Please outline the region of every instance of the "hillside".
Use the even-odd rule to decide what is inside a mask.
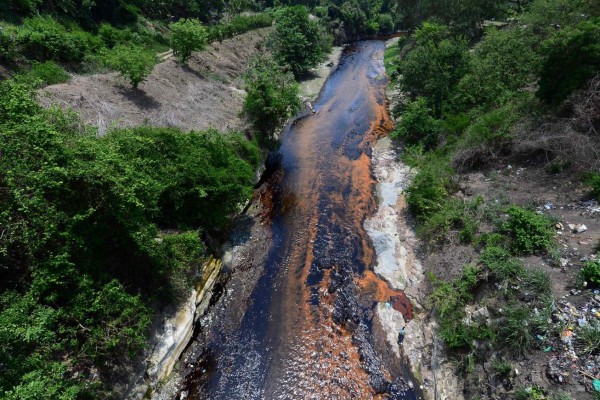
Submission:
[[[233,38],[210,44],[205,51],[193,54],[186,64],[182,65],[173,58],[157,65],[145,81],[139,86],[139,90],[132,90],[125,81],[115,73],[86,76],[74,76],[66,83],[50,86],[43,89],[40,98],[43,104],[72,109],[80,115],[84,123],[98,127],[101,135],[110,127],[128,127],[142,125],[176,127],[185,130],[204,130],[212,127],[221,130],[239,130],[246,127],[246,121],[241,116],[244,98],[242,74],[248,67],[250,59],[265,51],[263,43],[270,31],[270,27],[244,33]]]

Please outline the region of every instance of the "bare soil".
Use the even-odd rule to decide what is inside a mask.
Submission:
[[[47,87],[41,91],[40,100],[45,106],[56,105],[62,108],[69,108],[80,114],[85,123],[98,127],[98,134],[103,135],[110,127],[126,127],[144,125],[176,127],[186,130],[203,130],[209,128],[224,130],[243,130],[248,124],[241,114],[244,94],[241,76],[252,57],[265,51],[262,44],[272,28],[261,28],[208,46],[206,50],[194,53],[185,66],[172,58],[157,65],[147,80],[134,89],[116,73],[73,77],[69,82]]]
[[[537,348],[525,356],[512,359],[514,371],[509,380],[501,382],[492,375],[490,362],[484,363],[485,368],[479,366],[472,376],[459,375],[459,381],[466,399],[473,397],[495,399],[511,398],[515,388],[536,386],[550,393],[566,392],[574,399],[593,399],[592,378],[598,378],[600,373],[598,356],[582,354],[561,336],[572,334],[581,318],[597,318],[600,307],[600,295],[590,290],[578,290],[577,275],[585,261],[595,257],[600,239],[600,205],[588,196],[589,191],[579,180],[564,172],[556,174],[549,173],[543,163],[527,160],[517,164],[505,160],[490,170],[459,175],[460,191],[457,195],[466,199],[482,196],[486,201],[531,207],[555,220],[557,233],[553,255],[530,256],[522,259],[528,267],[541,269],[548,273],[552,284],[552,290],[560,320],[553,319],[552,330]],[[456,244],[447,246],[423,257],[424,270],[446,279],[452,279],[460,274],[463,265],[476,260],[477,255],[473,248]],[[587,228],[585,232],[575,233],[568,225],[584,224]]]

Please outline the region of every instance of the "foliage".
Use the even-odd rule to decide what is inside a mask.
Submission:
[[[438,136],[441,130],[441,125],[439,121],[432,116],[433,112],[427,105],[426,99],[419,97],[417,99],[407,104],[402,114],[402,118],[390,135],[393,139],[402,139],[407,145],[423,145],[425,149],[431,148],[436,146],[438,141]]]
[[[586,282],[589,287],[596,288],[600,288],[600,259],[596,260],[584,262],[584,267],[579,271],[579,275],[578,279],[581,283]]]
[[[392,16],[388,14],[380,14],[377,18],[378,29],[378,33],[385,34],[392,34],[394,31],[394,22]]]
[[[207,45],[207,31],[202,25],[200,21],[192,19],[182,19],[169,25],[170,33],[170,42],[174,53],[178,58],[180,62],[185,63],[192,53],[194,51],[202,50]]]
[[[600,174],[598,173],[590,173],[586,176],[585,181],[585,182],[591,189],[591,193],[595,198],[600,199]]]
[[[486,109],[497,104],[502,104],[508,101],[514,93],[530,82],[537,71],[540,57],[533,50],[533,37],[520,29],[511,29],[509,30],[491,30],[487,32],[483,40],[477,45],[469,58],[468,71],[462,78],[457,86],[454,101],[463,109],[478,107]]]
[[[533,211],[527,210],[517,206],[512,206],[507,210],[508,220],[502,225],[501,230],[511,236],[512,240],[511,245],[511,249],[514,253],[521,254],[532,254],[549,248],[553,241],[554,235],[551,222],[548,218]]]
[[[504,307],[504,315],[501,323],[497,325],[498,333],[498,338],[499,342],[516,353],[523,354],[527,352],[534,344],[534,327],[530,319],[530,309],[524,305],[512,304]]]
[[[600,321],[596,319],[595,320],[591,320],[586,324],[579,328],[577,332],[577,340],[581,347],[582,352],[588,354],[598,354],[600,351]]]
[[[275,13],[275,27],[270,38],[270,45],[272,46],[274,58],[281,66],[285,66],[297,77],[303,76],[312,68],[316,66],[323,56],[319,42],[319,29],[316,22],[309,20],[308,10],[303,6],[284,7]]]
[[[216,234],[251,193],[258,154],[257,146],[238,134],[224,134],[214,131],[184,133],[175,129],[159,128],[142,128],[114,131],[99,139],[83,128],[73,115],[39,107],[31,87],[11,81],[0,82],[0,188],[0,233],[0,365],[0,398],[110,398],[109,377],[114,374],[113,366],[133,356],[145,343],[152,307],[179,296],[190,284],[205,253],[198,231]]]
[[[461,276],[455,280],[450,282],[443,282],[430,275],[434,288],[428,299],[432,306],[437,312],[439,316],[440,334],[449,348],[470,348],[475,340],[484,340],[493,338],[494,334],[489,328],[484,325],[475,322],[465,323],[465,307],[469,301],[473,300],[473,292],[475,288],[481,280],[480,271],[477,267],[469,265],[465,265]]]
[[[244,104],[244,110],[249,117],[256,129],[265,135],[267,139],[271,139],[276,130],[280,128],[281,124],[297,111],[300,106],[298,95],[298,86],[290,72],[284,72],[278,64],[272,58],[262,57],[254,60],[244,76],[247,93]]]
[[[482,198],[479,197],[471,201],[464,201],[460,199],[451,199],[441,208],[426,219],[418,229],[419,234],[426,240],[432,242],[443,243],[447,238],[449,231],[456,231],[459,240],[463,243],[468,243],[473,241],[478,230],[481,217],[481,211]]]
[[[412,212],[422,221],[440,210],[445,206],[449,194],[454,190],[450,180],[453,171],[446,160],[435,156],[434,154],[421,163],[417,174],[406,191],[406,196],[407,202]]]
[[[553,38],[544,44],[544,51],[547,55],[542,67],[537,95],[546,102],[556,104],[564,99],[576,89],[580,87],[600,70],[600,20],[583,22],[573,27],[568,27],[552,37]]]
[[[133,87],[137,88],[140,83],[144,81],[147,76],[151,73],[157,61],[156,55],[152,52],[140,46],[134,45],[116,45],[114,48],[106,52],[104,56],[104,62],[108,67],[117,71],[130,82]]]
[[[37,63],[32,66],[30,70],[16,77],[17,80],[33,86],[50,85],[61,83],[68,81],[70,77],[68,73],[63,68],[51,61],[49,61],[42,63]]]
[[[433,109],[435,115],[439,116],[442,110],[442,105],[450,96],[453,90],[466,71],[467,59],[467,43],[465,39],[449,37],[447,27],[431,23],[424,23],[414,34],[417,45],[399,64],[399,70],[402,75],[401,82],[403,88],[412,94],[425,97],[428,103]]]
[[[233,37],[251,30],[271,26],[273,21],[273,19],[269,13],[259,13],[258,14],[248,15],[238,15],[227,22],[223,22],[219,24],[213,25],[208,28],[208,41],[211,42],[217,40],[221,41],[222,40]]]
[[[480,262],[488,268],[492,275],[492,277],[503,284],[516,282],[515,281],[520,277],[524,275],[525,271],[524,265],[520,260],[513,258],[507,250],[496,246],[487,246],[480,257]]]

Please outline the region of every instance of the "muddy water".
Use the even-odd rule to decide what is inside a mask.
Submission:
[[[278,169],[270,180],[264,205],[270,209],[268,223],[271,243],[260,267],[262,272],[248,299],[229,307],[239,307],[240,320],[215,324],[204,335],[202,360],[187,377],[186,388],[190,399],[364,399],[378,398],[411,399],[417,396],[407,388],[403,377],[404,366],[392,356],[384,341],[376,337],[373,322],[374,309],[378,302],[385,302],[402,313],[406,321],[412,317],[412,310],[403,293],[391,289],[372,272],[375,254],[363,226],[365,218],[373,213],[376,206],[370,156],[373,143],[393,127],[387,113],[385,93],[387,82],[383,65],[384,42],[365,40],[345,50],[338,69],[330,76],[314,106],[316,113],[296,120],[284,134],[278,154]]]

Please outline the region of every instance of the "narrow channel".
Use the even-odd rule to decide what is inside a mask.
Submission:
[[[185,391],[190,399],[415,399],[418,395],[406,385],[406,368],[374,333],[373,324],[374,308],[378,302],[387,302],[402,312],[406,321],[412,317],[411,307],[403,293],[392,289],[372,272],[376,259],[373,247],[364,229],[364,221],[376,209],[375,184],[371,167],[371,150],[376,141],[393,127],[387,109],[385,92],[388,82],[383,64],[384,42],[372,40],[356,43],[345,50],[337,70],[330,76],[314,106],[316,113],[295,120],[283,134],[281,146],[275,156],[279,165],[268,183],[270,215],[268,219],[269,241],[260,269],[261,273],[247,299],[228,305],[239,309],[239,318],[207,325],[201,337],[199,362],[187,373]],[[215,310],[206,320],[225,318],[227,314]]]

